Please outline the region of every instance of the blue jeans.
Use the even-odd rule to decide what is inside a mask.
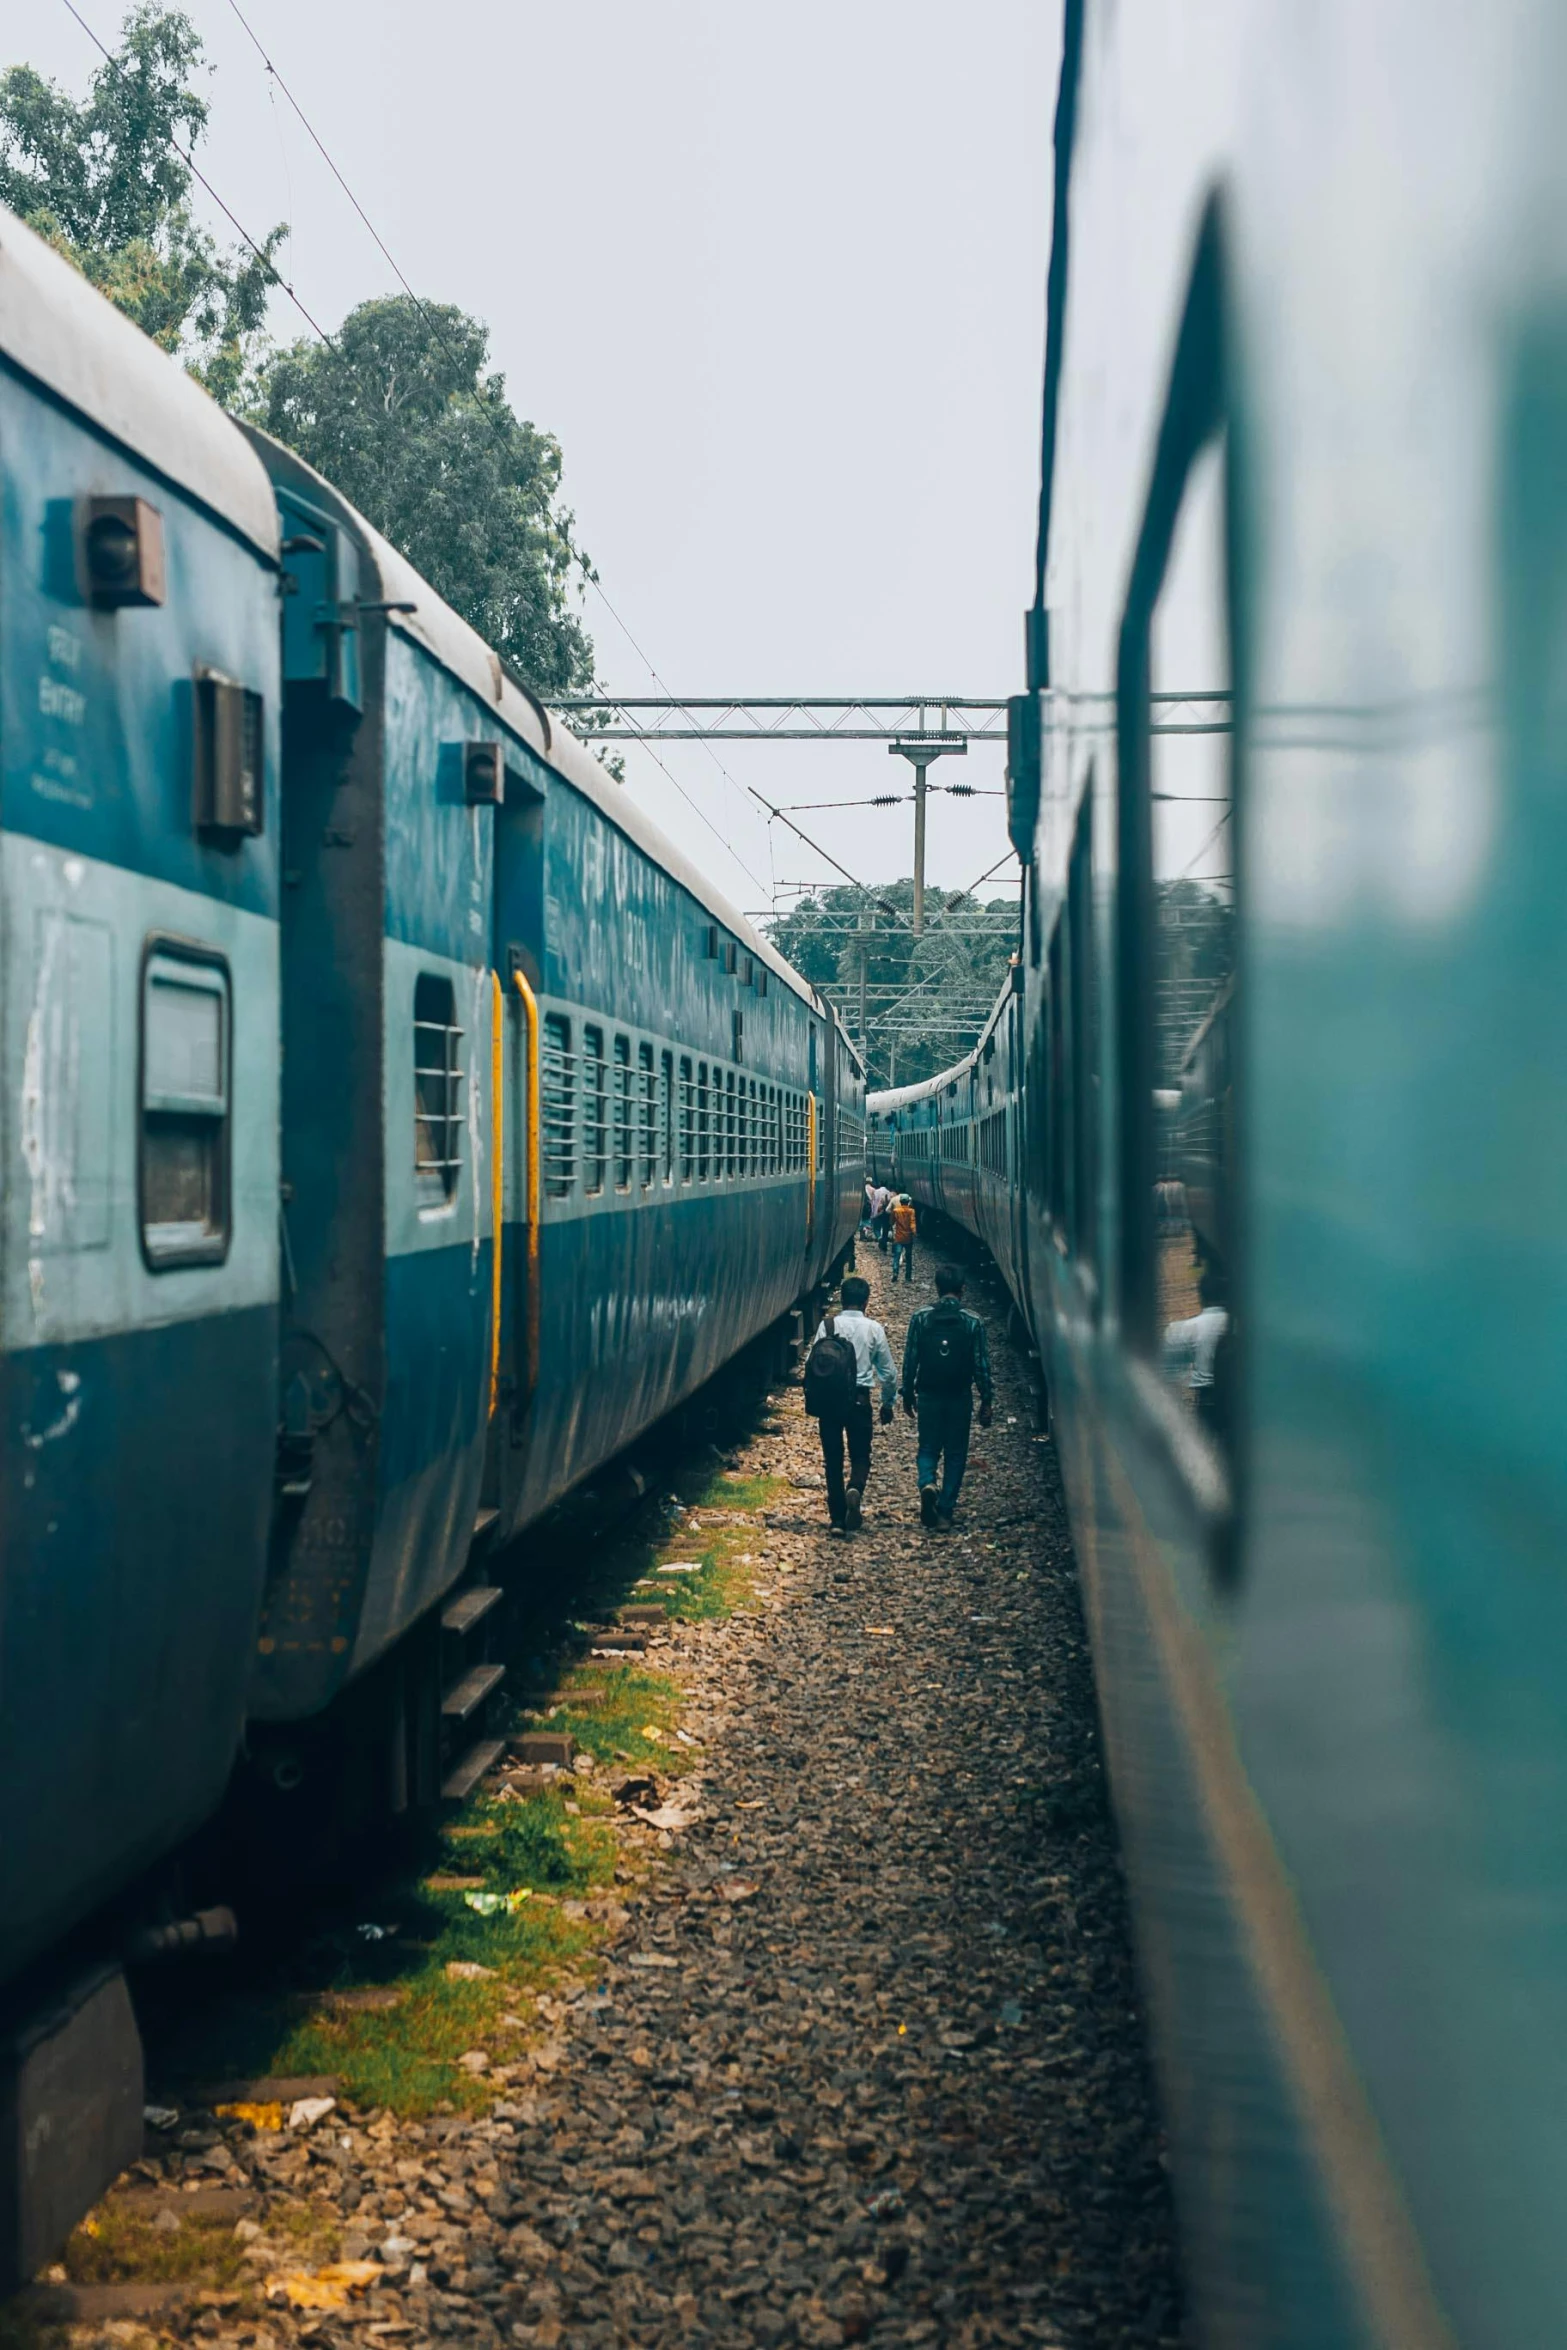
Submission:
[[[899,1279],[900,1259],[905,1280],[912,1282],[914,1248],[915,1242],[900,1243],[895,1241],[892,1245],[892,1257],[891,1278],[894,1283]]]
[[[944,1468],[937,1506],[943,1516],[950,1517],[955,1509],[967,1462],[973,1406],[969,1395],[951,1396],[916,1394],[918,1439],[917,1476],[921,1489],[936,1483],[938,1460],[944,1456]]]

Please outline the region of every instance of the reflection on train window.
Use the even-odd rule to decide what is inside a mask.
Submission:
[[[229,979],[222,963],[154,952],[145,965],[142,999],[142,1103],[139,1174],[141,1226],[146,1259],[153,1270],[222,1259],[229,1241]]]
[[[617,1034],[613,1041],[613,1102],[615,1185],[618,1190],[630,1191],[633,1175],[633,1125],[630,1039]]]
[[[583,1153],[584,1189],[590,1196],[602,1193],[605,1184],[608,1154],[608,1118],[607,1073],[602,1029],[586,1025],[583,1030],[582,1073],[583,1095]]]
[[[462,1030],[457,1026],[453,985],[449,978],[424,972],[415,983],[413,1033],[416,1191],[421,1207],[439,1207],[454,1199],[460,1166],[464,1074],[461,1063]]]
[[[1235,834],[1230,733],[1223,436],[1210,442],[1190,470],[1150,631],[1148,777],[1152,941],[1150,983],[1152,1106],[1153,1330],[1166,1375],[1184,1405],[1223,1448],[1228,1446],[1232,1406],[1235,1140],[1231,1072],[1236,910]],[[1192,692],[1226,698],[1199,705],[1173,704],[1159,696]]]
[[[576,1176],[575,1076],[569,1020],[558,1014],[545,1016],[542,1064],[543,1175],[546,1193],[555,1199],[570,1196]]]
[[[696,1104],[692,1060],[682,1055],[679,1065],[680,1172],[682,1182],[692,1182],[696,1171]]]

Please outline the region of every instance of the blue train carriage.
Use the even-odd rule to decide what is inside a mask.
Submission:
[[[1567,2332],[1560,2212],[1567,2175],[1567,1821],[1560,1165],[1562,720],[1559,696],[1567,350],[1562,311],[1563,149],[1542,91],[1560,80],[1560,17],[1532,3],[1487,20],[1328,8],[1292,48],[1261,10],[1067,12],[1047,370],[1045,516],[1030,686],[1015,715],[1011,824],[1028,869],[1028,1092],[1043,1071],[1042,1149],[1027,1150],[1032,1305],[1047,1345],[1201,2339],[1240,2346],[1549,2342]]]
[[[1024,1026],[1021,967],[1015,960],[973,1051],[948,1070],[918,1084],[871,1094],[868,1100],[872,1167],[893,1189],[906,1190],[917,1205],[945,1215],[985,1243],[1020,1302],[1024,1295],[1023,1254],[1026,1243],[1020,1197],[1022,1126],[1019,1108]]]
[[[215,1809],[236,1754],[266,1555],[276,1354],[279,1004],[277,520],[266,478],[241,436],[187,377],[39,240],[0,211],[0,1117],[5,1173],[0,1195],[0,1984],[0,2288],[28,2274],[140,2141],[139,2051],[121,1980],[112,1970],[79,1978],[49,1953]]]
[[[282,514],[285,598],[283,1455],[270,1577],[253,1694],[258,1754],[280,1790],[330,1770],[335,1819],[466,1791],[496,1749],[482,1731],[501,1676],[483,1644],[499,1584],[464,1576],[478,1536],[498,1547],[670,1410],[823,1277],[851,1239],[857,1190],[837,1162],[838,1125],[862,1116],[864,1084],[829,1015],[783,961],[681,860],[610,778],[343,499],[290,453],[256,434]]]

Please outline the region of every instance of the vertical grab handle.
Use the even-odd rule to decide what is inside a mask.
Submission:
[[[518,967],[511,973],[524,1008],[526,1032],[526,1075],[525,1080],[526,1126],[524,1227],[526,1260],[526,1396],[530,1400],[538,1386],[540,1303],[539,1293],[541,1174],[540,1096],[541,1092],[539,1014],[536,997],[523,971]]]
[[[492,971],[492,1078],[491,1147],[492,1169],[492,1316],[488,1416],[493,1421],[497,1407],[500,1368],[504,1199],[504,1060],[505,1010],[503,990],[498,974]]]

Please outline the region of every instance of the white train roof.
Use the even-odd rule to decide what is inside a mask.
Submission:
[[[934,1097],[972,1072],[987,1041],[995,1029],[1003,1006],[1012,992],[1012,981],[1010,972],[974,1046],[959,1062],[930,1078],[904,1087],[867,1094],[866,1105],[867,1118],[885,1116]]]
[[[264,471],[240,430],[184,369],[99,293],[78,270],[6,209],[0,206],[0,354],[157,472],[234,527],[266,557],[276,560],[279,536],[275,503]]]

